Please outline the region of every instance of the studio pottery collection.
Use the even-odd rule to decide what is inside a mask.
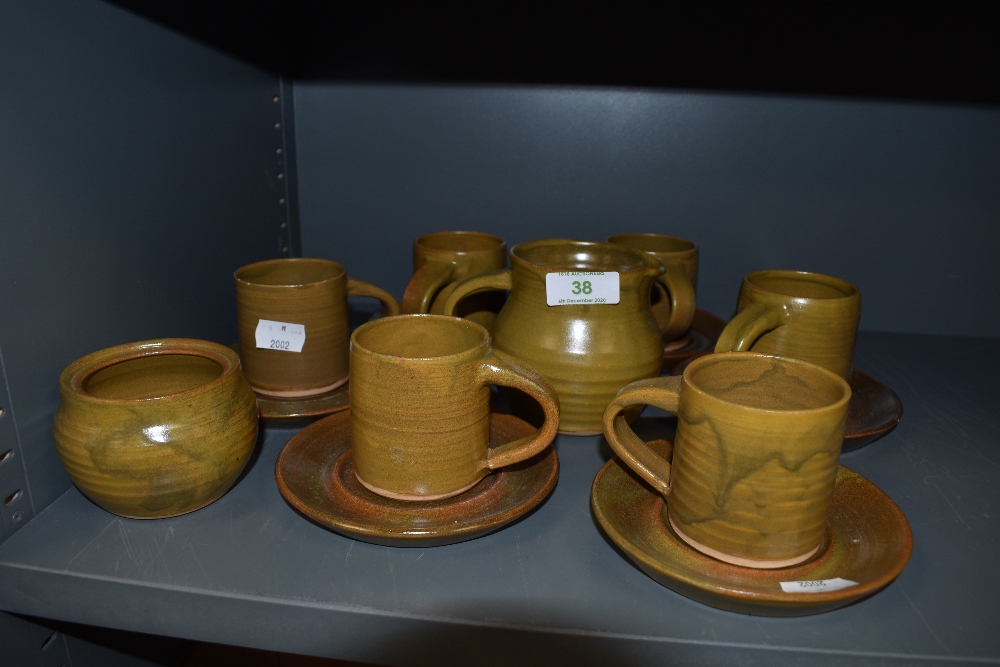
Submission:
[[[803,271],[767,270],[748,274],[739,291],[736,314],[729,323],[696,308],[699,248],[689,240],[662,234],[613,234],[604,242],[544,238],[507,247],[503,238],[479,231],[446,231],[421,235],[413,244],[413,273],[400,304],[383,288],[349,277],[343,263],[321,258],[271,259],[234,268],[237,342],[167,339],[125,344],[92,353],[70,364],[62,374],[54,434],[60,459],[79,490],[106,511],[132,519],[156,519],[192,512],[217,500],[233,486],[254,450],[260,419],[303,428],[286,443],[275,464],[275,484],[288,504],[313,523],[352,539],[392,546],[442,546],[499,531],[542,505],[556,487],[560,463],[552,443],[557,436],[604,436],[616,455],[595,474],[589,502],[598,527],[651,579],[689,598],[730,611],[779,616],[823,613],[873,594],[901,573],[913,548],[909,527],[900,509],[875,485],[841,465],[840,453],[866,445],[893,429],[903,409],[893,390],[852,366],[862,300],[858,288],[841,278]],[[632,427],[646,405],[677,416],[676,437],[643,440]],[[378,299],[382,314],[351,330],[348,296]],[[560,447],[581,446],[579,438],[562,438]]]

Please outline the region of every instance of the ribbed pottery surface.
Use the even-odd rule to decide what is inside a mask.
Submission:
[[[71,364],[60,377],[61,402],[53,427],[59,457],[74,483],[95,503],[114,514],[135,518],[159,518],[191,512],[218,499],[229,489],[249,459],[257,437],[258,417],[255,397],[240,369],[237,355],[226,347],[205,341],[169,339],[120,346],[96,352]],[[219,365],[219,374],[206,383],[200,375],[191,380],[197,385],[186,389],[182,378],[194,368],[203,368],[206,359]],[[98,378],[124,361],[134,366],[129,373],[108,379],[100,391],[88,391],[88,378]],[[159,384],[167,386],[162,361],[169,360],[170,377],[182,380],[169,386],[180,391],[159,397],[146,395]]]

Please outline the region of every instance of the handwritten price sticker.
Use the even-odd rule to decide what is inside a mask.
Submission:
[[[553,272],[546,274],[546,293],[547,305],[551,306],[588,304],[618,304],[620,300],[620,280],[618,272]]]
[[[300,353],[305,342],[306,334],[304,325],[260,319],[255,332],[256,344],[257,348],[269,349]]]
[[[800,581],[780,582],[782,590],[786,593],[812,593],[838,590],[858,585],[858,582],[844,579],[839,577],[834,579],[807,581]]]

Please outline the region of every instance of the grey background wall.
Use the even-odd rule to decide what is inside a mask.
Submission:
[[[864,296],[863,330],[1000,337],[1000,267],[995,260],[1000,241],[1000,110],[954,106],[605,89],[341,85],[325,82],[295,82],[295,95],[303,252],[344,261],[351,273],[401,295],[411,271],[410,244],[418,234],[445,229],[476,229],[500,234],[511,244],[543,236],[598,240],[622,231],[657,231],[691,238],[701,247],[700,306],[725,318],[732,314],[741,276],[761,268],[789,268],[830,273],[855,282]]]
[[[0,1],[0,348],[10,394],[3,420],[17,430],[2,430],[4,451],[19,440],[22,455],[3,464],[25,468],[29,492],[19,498],[28,519],[32,506],[39,511],[71,485],[55,453],[50,429],[58,400],[58,374],[69,362],[96,349],[132,341],[173,336],[235,341],[235,304],[231,274],[241,264],[278,255],[281,186],[274,150],[281,145],[279,85],[278,79],[105,3],[53,0],[23,1]]]

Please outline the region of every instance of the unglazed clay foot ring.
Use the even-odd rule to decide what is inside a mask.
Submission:
[[[399,493],[379,488],[370,484],[363,480],[355,469],[355,476],[359,483],[369,490],[378,495],[396,500],[414,502],[424,502],[445,499],[459,495],[469,490],[478,484],[485,476],[485,474],[468,485],[457,490],[441,494],[432,495]]]
[[[255,393],[267,396],[286,398],[292,398],[307,397],[326,393],[343,385],[349,380],[349,375],[345,375],[344,377],[329,385],[305,390],[276,391],[259,388],[251,385]]]
[[[694,549],[704,554],[721,561],[738,566],[757,569],[777,569],[796,565],[808,560],[818,552],[821,543],[806,553],[792,558],[780,560],[766,560],[745,558],[724,553],[702,544],[692,539],[679,529],[668,513],[668,519],[671,527],[678,537]]]

